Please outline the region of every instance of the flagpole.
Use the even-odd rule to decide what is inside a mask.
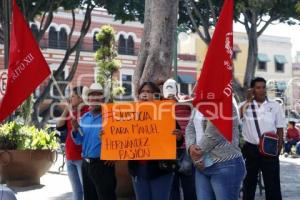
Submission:
[[[10,40],[10,27],[11,9],[11,1],[9,0],[3,0],[2,5],[3,3],[3,11],[4,15],[3,24],[4,27],[3,27],[5,31],[4,32],[4,69],[8,69],[9,62],[9,58]]]
[[[67,99],[64,95],[57,82],[54,76],[53,77],[53,73],[51,70],[51,75],[50,75],[54,85],[58,91],[59,95],[63,100],[67,101]],[[69,104],[67,104],[67,108],[69,112],[72,119],[76,119]],[[83,136],[83,133],[81,129],[79,127],[78,130],[81,136]]]

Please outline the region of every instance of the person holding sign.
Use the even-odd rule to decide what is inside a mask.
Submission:
[[[76,119],[81,116],[88,111],[88,106],[82,106],[83,104],[82,94],[83,90],[83,86],[73,87],[70,99],[71,108],[70,108],[66,108],[57,122],[56,126],[58,131],[66,131],[67,135],[66,136],[65,148],[66,156],[66,161],[68,176],[69,177],[73,192],[73,200],[83,200],[82,175],[81,169],[82,165],[82,159],[81,155],[82,149],[81,145],[76,145],[73,141],[71,135],[72,130],[71,117],[75,117]],[[71,109],[72,110],[72,114],[69,113]]]
[[[129,172],[133,178],[133,182],[136,198],[138,200],[169,200],[173,180],[174,172],[163,168],[160,161],[156,160],[151,160],[135,161],[131,160],[128,162]],[[160,90],[157,85],[152,82],[144,82],[138,90],[138,101],[151,101],[160,99]],[[183,138],[180,130],[178,128],[172,132],[176,135],[177,141],[181,141],[181,144]]]
[[[193,117],[190,121],[186,129],[186,148],[193,161],[196,168],[196,172],[195,176],[196,182],[196,192],[198,200],[215,199],[238,200],[241,184],[246,174],[244,161],[239,146],[239,141],[238,122],[237,111],[233,105],[233,139],[231,143],[226,140],[220,133],[218,129],[196,109],[194,110]]]
[[[179,161],[178,163],[179,165],[178,169],[175,173],[173,183],[170,200],[181,200],[181,191],[182,189],[184,200],[196,200],[195,181],[195,172],[194,174],[195,169],[189,156],[185,150],[185,145],[184,143],[177,148],[177,157]],[[180,100],[178,103],[178,91],[177,82],[172,79],[168,79],[163,85],[163,94],[165,99],[170,99],[176,101],[175,112],[176,120],[180,127],[181,131],[185,136],[185,130],[191,116],[192,110],[192,106],[191,102],[180,103]]]
[[[82,144],[82,158],[83,156],[82,172],[84,195],[84,200],[115,200],[116,198],[115,190],[116,186],[115,170],[113,161],[108,161],[100,160],[100,156],[101,142],[99,137],[99,133],[102,133],[102,125],[101,104],[104,103],[103,89],[101,85],[97,83],[93,83],[87,91],[85,92],[87,97],[88,103],[90,107],[90,111],[84,114],[81,119],[79,125],[76,120],[72,120],[73,130],[73,138],[76,144]]]

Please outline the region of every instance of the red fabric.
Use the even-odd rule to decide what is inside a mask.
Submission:
[[[25,99],[29,97],[36,88],[39,85],[47,78],[50,73],[50,70],[41,52],[39,47],[34,38],[31,31],[17,5],[15,0],[11,2],[13,7],[12,14],[12,19],[10,37],[10,47],[9,58],[8,77],[7,86],[5,94],[1,101],[0,112],[0,123],[11,114]]]
[[[72,128],[71,120],[67,120],[67,135],[65,147],[66,159],[69,160],[81,160],[82,158],[81,154],[82,152],[82,145],[79,145],[75,144],[71,136]],[[79,116],[77,111],[73,112],[74,117],[77,119],[85,113],[89,111],[89,107],[88,106],[84,106],[81,110]],[[67,117],[70,118],[70,116]]]
[[[232,75],[233,71],[232,69],[233,39],[232,29],[233,25],[233,0],[225,0],[222,10],[213,35],[211,42],[209,46],[200,76],[195,91],[195,97],[193,102],[194,106],[198,108],[201,113],[217,127],[220,132],[230,143],[232,139]]]
[[[188,124],[190,117],[191,117],[192,107],[190,106],[193,106],[186,103],[177,103],[175,109],[176,120],[178,123],[181,129],[181,131],[184,135],[185,137],[185,130]],[[185,148],[185,144],[184,142],[180,148]]]
[[[299,129],[295,127],[296,128],[288,128],[287,130],[287,134],[286,136],[287,140],[300,140],[300,134]]]

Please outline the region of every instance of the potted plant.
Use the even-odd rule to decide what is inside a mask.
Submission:
[[[27,125],[22,125],[15,122],[9,122],[0,126],[0,174],[1,182],[11,186],[26,186],[38,184],[40,183],[40,177],[49,169],[56,157],[56,150],[59,146],[55,132],[51,132],[47,129],[38,129],[33,126]]]

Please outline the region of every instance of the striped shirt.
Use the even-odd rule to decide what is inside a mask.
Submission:
[[[209,155],[215,164],[216,163],[221,162],[233,159],[242,156],[241,151],[239,147],[239,136],[238,123],[237,111],[233,105],[233,136],[232,143],[230,143],[221,135],[219,131],[211,122],[207,120],[207,122],[204,128],[204,134],[201,138],[201,140],[197,142],[197,144],[201,149],[203,151]],[[191,145],[196,144],[196,133],[193,117],[189,122],[189,123],[186,129],[186,146],[188,150]]]

